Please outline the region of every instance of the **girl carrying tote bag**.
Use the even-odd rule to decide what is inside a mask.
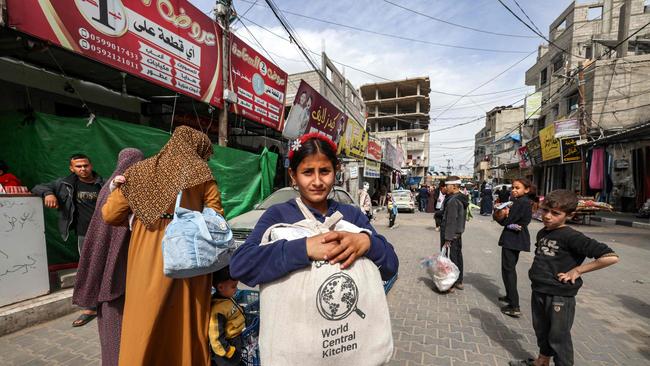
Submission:
[[[366,258],[359,258],[350,268],[341,271],[339,263],[332,265],[325,261],[314,261],[311,266],[294,272],[276,281],[260,285],[260,328],[259,341],[261,363],[266,366],[308,365],[313,366],[340,364],[361,365],[379,365],[387,363],[392,356],[393,344],[388,307],[379,270],[373,262]],[[344,220],[340,212],[336,212],[321,224],[298,197],[297,203],[305,219],[294,224],[276,224],[265,231],[261,245],[269,244],[278,239],[297,239],[335,230],[358,233],[366,231]]]

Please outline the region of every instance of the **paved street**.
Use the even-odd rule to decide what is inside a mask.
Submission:
[[[504,365],[513,357],[531,357],[537,352],[529,312],[530,291],[526,273],[532,261],[532,254],[523,254],[519,264],[520,292],[524,316],[517,320],[500,314],[497,297],[502,294],[499,263],[500,253],[496,243],[501,229],[488,218],[479,216],[469,223],[464,239],[466,289],[450,295],[440,295],[432,291],[433,283],[419,266],[419,259],[434,252],[438,245],[438,233],[433,230],[431,216],[422,213],[404,214],[397,217],[398,227],[392,230],[386,229],[387,217],[379,215],[375,226],[395,244],[401,262],[399,279],[388,296],[393,322],[395,349],[392,365]],[[650,231],[619,226],[595,226],[578,228],[611,246],[622,256],[618,265],[602,271],[585,275],[586,283],[578,295],[577,315],[573,330],[577,365],[646,365],[650,363],[650,280],[646,266],[650,253]],[[76,315],[68,316],[0,338],[0,365],[91,365],[99,363],[99,350],[95,322],[81,328],[69,327]],[[531,225],[531,235],[535,235],[541,224],[536,222]]]

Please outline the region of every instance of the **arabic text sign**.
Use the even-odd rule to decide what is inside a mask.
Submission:
[[[525,103],[525,109],[526,119],[539,119],[541,115],[541,110],[542,92],[537,92],[530,95],[526,96]]]
[[[288,75],[237,37],[231,33],[230,56],[230,81],[232,90],[237,94],[238,103],[232,105],[232,111],[249,119],[278,130],[282,128],[284,117],[284,106]]]
[[[365,159],[367,160],[364,160],[364,169],[363,176],[366,178],[379,178],[380,174],[381,166],[379,162],[369,160]]]
[[[361,159],[365,157],[366,150],[368,143],[368,134],[365,130],[362,125],[350,117],[347,122],[344,134],[340,136],[337,153],[349,157]]]
[[[387,138],[384,142],[383,154],[382,161],[388,166],[396,170],[400,170],[401,166],[398,155],[399,153],[397,149]]]
[[[221,51],[220,46],[221,28],[187,0],[73,0],[7,0],[10,27],[48,41],[72,51],[167,88],[218,107],[222,107]]]
[[[545,161],[560,157],[560,145],[559,140],[555,138],[555,129],[553,123],[543,129],[539,133],[539,137],[541,146],[542,156],[543,161]]]
[[[519,167],[522,168],[528,168],[529,166],[529,155],[527,146],[523,146],[523,147],[518,148],[518,153],[520,157],[519,163]]]
[[[561,138],[566,137],[575,136],[579,135],[579,131],[580,127],[577,119],[571,119],[567,120],[560,120],[554,122],[555,134],[555,138]]]
[[[578,162],[582,161],[582,157],[580,147],[576,143],[576,138],[566,138],[561,140],[561,151],[562,163],[571,163]]]
[[[291,139],[306,133],[317,132],[322,133],[338,143],[339,136],[343,133],[347,119],[347,116],[321,95],[302,79],[297,91],[292,108],[287,118],[283,132],[284,136]]]
[[[366,156],[369,159],[376,161],[381,161],[382,159],[382,145],[380,140],[372,137],[369,137]]]

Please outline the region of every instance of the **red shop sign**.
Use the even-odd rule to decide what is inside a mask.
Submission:
[[[277,130],[281,130],[284,119],[284,106],[288,74],[282,70],[237,37],[231,33],[230,57],[230,88],[237,94],[238,103],[231,106],[231,111],[246,118]]]
[[[216,23],[186,0],[8,0],[9,25],[17,30],[48,41],[72,51],[167,88],[218,107],[222,107],[221,48],[220,43],[222,30]]]
[[[370,137],[368,141],[367,152],[366,157],[369,159],[377,161],[381,161],[382,159],[382,154],[381,141],[378,139]]]

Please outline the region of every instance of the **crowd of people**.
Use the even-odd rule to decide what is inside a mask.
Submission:
[[[94,171],[90,156],[78,153],[69,158],[69,175],[35,186],[31,192],[42,197],[46,208],[59,210],[58,230],[63,240],[75,233],[80,257],[73,300],[82,310],[72,326],[82,326],[97,317],[103,365],[138,365],[161,364],[186,365],[240,365],[242,342],[240,337],[245,325],[244,312],[233,299],[239,281],[249,286],[264,285],[285,279],[308,268],[315,262],[338,265],[343,272],[363,257],[373,263],[381,279],[388,280],[397,273],[399,262],[393,247],[371,224],[374,214],[367,182],[359,194],[359,207],[338,202],[329,198],[340,166],[335,143],[323,135],[309,134],[300,137],[289,152],[289,176],[300,197],[273,206],[266,210],[247,239],[233,254],[229,265],[215,273],[181,279],[164,276],[162,246],[166,228],[174,218],[175,198],[182,191],[181,207],[199,211],[208,206],[223,215],[220,191],[207,163],[212,153],[212,145],[207,135],[188,127],[178,127],[159,153],[147,159],[139,149],[125,148],[118,155],[115,171],[106,181]],[[541,207],[544,228],[538,232],[535,242],[535,256],[529,275],[532,285],[532,319],[540,353],[536,359],[513,361],[511,365],[548,366],[552,357],[556,365],[573,365],[573,351],[570,332],[575,312],[575,297],[582,284],[582,274],[617,263],[618,257],[611,248],[565,225],[579,202],[573,192],[558,190],[547,195]],[[534,184],[524,178],[515,179],[510,188],[504,184],[495,191],[487,181],[469,187],[456,176],[450,176],[435,186],[421,186],[417,192],[417,209],[432,214],[436,231],[440,232],[440,249],[445,248],[459,272],[458,278],[447,293],[463,290],[463,234],[471,204],[480,204],[480,215],[490,215],[503,228],[497,244],[501,247],[501,269],[505,295],[498,298],[504,305],[500,310],[508,316],[521,317],[516,268],[521,252],[530,252],[531,242],[528,227],[537,198]],[[322,224],[335,215],[361,230],[357,232],[331,230],[318,235],[265,242],[265,234],[278,225],[293,225],[310,216]],[[379,188],[378,203],[388,206],[389,227],[394,227],[397,211],[396,199],[385,189]],[[0,184],[4,187],[20,184],[5,162],[0,161]],[[282,334],[284,338],[301,337],[297,334]],[[299,291],[285,296],[302,297]],[[596,259],[583,264],[586,257]]]

